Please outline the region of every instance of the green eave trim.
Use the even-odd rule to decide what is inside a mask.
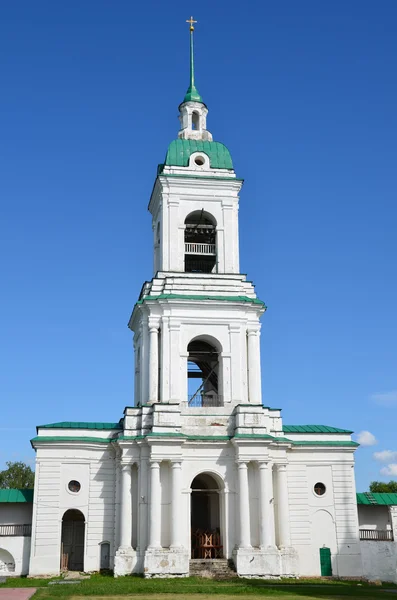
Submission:
[[[216,169],[224,169],[233,170],[233,165],[230,153],[226,146],[220,142],[195,140],[188,140],[178,139],[172,141],[168,148],[164,164],[167,166],[187,167],[189,163],[190,156],[196,152],[203,152],[210,158],[210,167]]]
[[[122,426],[120,422],[116,423],[102,422],[59,422],[57,423],[48,424],[42,425],[38,425],[37,428],[56,429],[81,429],[104,430],[121,430]]]
[[[78,436],[37,436],[30,440],[32,444],[35,443],[43,443],[72,442],[102,443],[107,444],[113,441],[118,438],[102,438],[98,437]]]
[[[33,503],[33,499],[34,489],[0,489],[0,503]]]
[[[288,433],[339,433],[352,434],[353,432],[349,430],[323,425],[283,425],[283,432]]]
[[[219,301],[240,302],[249,303],[262,306],[266,310],[267,308],[264,302],[256,298],[250,298],[246,296],[217,296],[178,294],[161,294],[157,295],[149,295],[139,300],[138,300],[136,304],[141,304],[145,301],[150,300],[189,300],[208,301],[206,300],[215,301]]]
[[[293,440],[292,443],[295,446],[318,446],[327,447],[325,446],[332,447],[357,447],[360,445],[353,441],[303,441]]]

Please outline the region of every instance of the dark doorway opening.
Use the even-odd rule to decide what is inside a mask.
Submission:
[[[220,505],[220,489],[218,484],[213,476],[209,474],[199,474],[193,481],[191,485],[191,558],[196,559],[214,559],[223,557],[223,549],[220,522],[221,524]]]
[[[61,570],[80,571],[84,571],[84,549],[85,527],[85,522],[84,515],[78,510],[72,509],[65,512],[63,516],[62,523],[61,548]]]

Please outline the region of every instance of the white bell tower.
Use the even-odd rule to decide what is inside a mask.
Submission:
[[[190,84],[184,99],[179,107],[181,128],[176,139],[169,145],[164,163],[160,165],[149,204],[154,238],[154,271],[152,280],[145,283],[128,325],[134,331],[135,365],[135,406],[172,403],[180,410],[218,408],[229,413],[239,404],[262,405],[260,361],[260,317],[266,306],[256,297],[253,285],[240,272],[239,259],[238,206],[243,181],[236,176],[229,150],[221,143],[213,141],[206,122],[208,110],[194,84],[193,26],[190,22]]]

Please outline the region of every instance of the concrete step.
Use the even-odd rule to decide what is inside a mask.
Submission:
[[[201,577],[219,579],[226,579],[236,577],[236,574],[234,564],[232,560],[222,559],[190,559],[190,568],[189,572],[190,576],[194,576]]]

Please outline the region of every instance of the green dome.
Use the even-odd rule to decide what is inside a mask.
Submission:
[[[210,158],[210,167],[214,169],[226,169],[233,170],[233,165],[230,153],[226,146],[219,142],[177,139],[171,142],[168,148],[164,164],[167,166],[175,166],[184,167],[188,166],[190,157],[194,152],[203,152]]]

